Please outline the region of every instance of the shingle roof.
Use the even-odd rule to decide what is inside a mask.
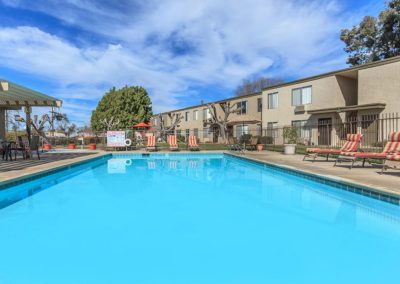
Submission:
[[[62,101],[53,97],[47,95],[14,83],[4,79],[0,79],[0,107],[10,107],[33,106],[52,106],[59,107],[62,105]]]

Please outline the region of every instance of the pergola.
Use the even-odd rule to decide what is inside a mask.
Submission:
[[[27,88],[4,79],[0,79],[0,138],[3,139],[5,138],[5,127],[6,123],[5,118],[5,110],[21,110],[23,107],[26,115],[25,122],[26,120],[26,129],[28,134],[32,133],[30,128],[32,107],[61,107],[62,101],[31,89]]]

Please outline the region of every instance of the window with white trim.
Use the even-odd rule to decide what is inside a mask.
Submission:
[[[292,106],[298,106],[302,105],[311,104],[312,102],[312,87],[310,86],[301,88],[293,89],[292,92]]]
[[[193,112],[193,120],[196,121],[198,120],[198,112],[199,111],[195,110]]]
[[[240,101],[242,102],[238,102],[237,105],[238,110],[239,110],[237,114],[242,115],[247,113],[247,101]]]
[[[277,93],[272,93],[268,94],[268,109],[274,109],[278,108],[278,93],[276,92]]]

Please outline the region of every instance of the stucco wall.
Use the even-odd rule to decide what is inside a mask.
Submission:
[[[400,112],[400,62],[393,63],[366,69],[359,71],[358,104],[382,103],[386,103],[385,113]]]
[[[268,98],[268,94],[278,92],[278,108],[274,109],[268,109],[266,103],[263,109],[263,124],[265,128],[268,122],[278,122],[280,126],[291,125],[291,122],[295,120],[308,120],[311,115],[306,113],[294,114],[295,106],[292,106],[292,90],[298,88],[310,86],[312,87],[312,103],[305,106],[307,110],[322,109],[332,107],[345,107],[347,102],[355,101],[355,99],[350,99],[351,95],[351,92],[355,92],[354,82],[353,81],[340,78],[340,86],[336,76],[327,77],[291,85],[269,90],[263,92],[263,101],[267,102]],[[341,92],[345,89],[345,95]]]

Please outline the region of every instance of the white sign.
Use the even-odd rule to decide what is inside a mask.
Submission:
[[[125,147],[125,131],[107,131],[107,146],[110,147]]]

